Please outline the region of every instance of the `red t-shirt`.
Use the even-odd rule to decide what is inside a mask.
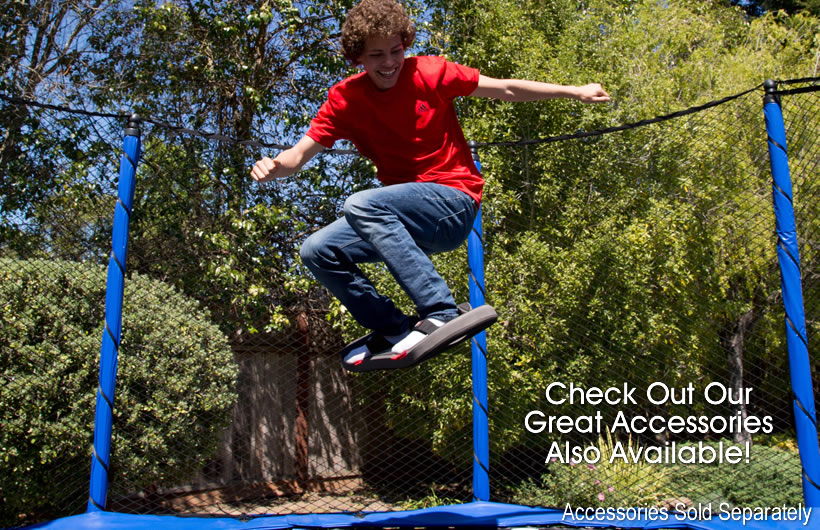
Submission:
[[[435,182],[462,190],[479,202],[484,181],[476,168],[456,115],[453,101],[456,97],[468,95],[477,88],[479,75],[478,70],[449,62],[439,57],[409,57],[405,61],[396,85],[385,91],[378,90],[364,72],[353,76],[332,87],[327,99],[311,123],[307,136],[327,147],[332,147],[337,139],[351,140],[360,153],[375,162],[379,180],[386,185],[407,182]]]

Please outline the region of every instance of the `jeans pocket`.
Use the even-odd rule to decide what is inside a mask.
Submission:
[[[438,220],[432,242],[432,252],[444,252],[453,250],[457,248],[465,241],[471,230],[473,217],[472,213],[465,208],[449,215]]]

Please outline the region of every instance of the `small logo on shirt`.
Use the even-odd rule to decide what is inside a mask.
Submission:
[[[426,104],[422,102],[419,105],[417,108],[417,113],[425,113],[430,111],[428,110],[430,110]]]

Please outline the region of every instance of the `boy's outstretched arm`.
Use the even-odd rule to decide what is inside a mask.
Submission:
[[[598,82],[580,86],[560,85],[535,81],[516,79],[497,79],[480,75],[478,86],[471,96],[492,98],[515,102],[536,101],[546,99],[566,98],[578,100],[585,103],[607,102],[611,98]]]
[[[251,171],[251,177],[258,182],[265,182],[277,178],[286,177],[296,172],[314,156],[323,150],[324,146],[307,136],[303,136],[301,140],[294,146],[281,152],[274,158],[265,157],[257,161]]]

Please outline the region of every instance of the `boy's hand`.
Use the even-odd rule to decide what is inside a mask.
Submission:
[[[610,96],[602,87],[600,83],[593,83],[578,87],[577,95],[577,99],[584,103],[593,103],[606,102],[610,100]]]
[[[309,160],[324,149],[322,145],[305,135],[296,145],[281,152],[274,158],[265,157],[257,161],[251,171],[251,177],[257,182],[262,183],[277,178],[282,178],[290,176],[300,169]]]
[[[264,157],[256,162],[251,171],[251,177],[257,182],[262,183],[280,177],[285,176],[282,166],[282,163],[276,158],[272,159],[268,157]]]

